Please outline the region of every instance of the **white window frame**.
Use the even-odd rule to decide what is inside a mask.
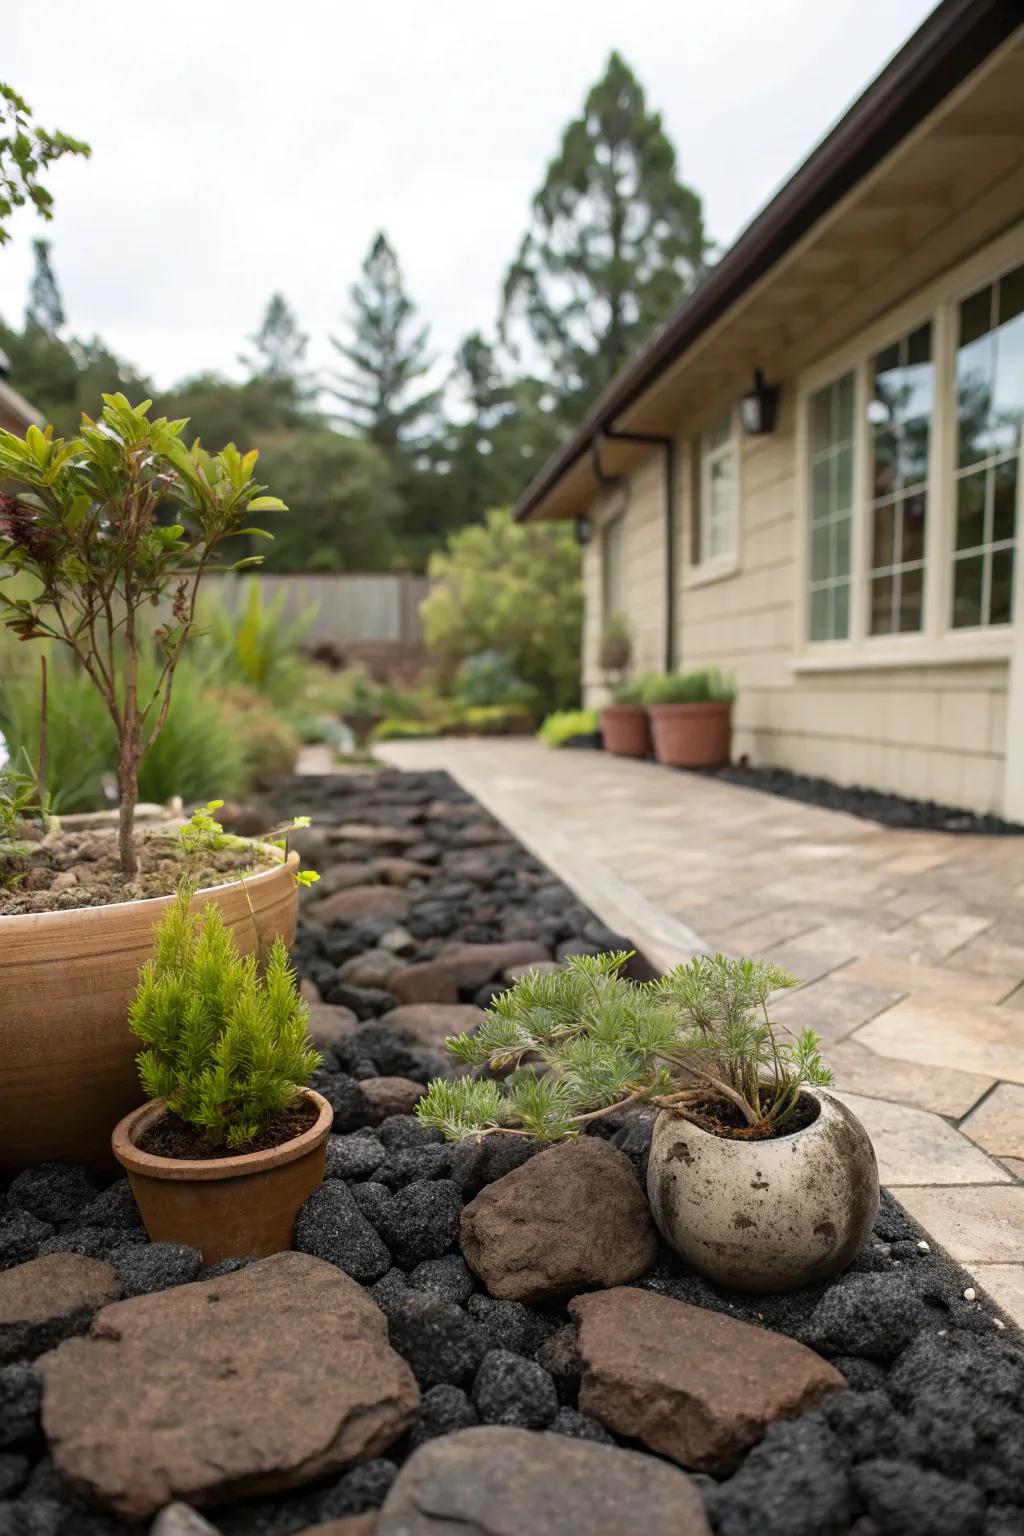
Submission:
[[[1024,612],[1024,473],[1018,479],[1018,544],[1015,565],[1013,622],[1007,625],[953,628],[951,619],[955,522],[956,442],[955,372],[959,302],[1024,262],[1024,225],[1023,221],[934,281],[844,345],[802,372],[797,381],[796,470],[796,599],[794,606],[793,670],[810,672],[915,665],[938,665],[1007,660],[1011,653],[1014,628]],[[927,321],[931,321],[935,395],[928,463],[928,513],[925,538],[924,627],[918,632],[872,636],[868,631],[871,457],[872,442],[866,419],[875,355]],[[847,640],[809,640],[810,592],[810,397],[851,369],[854,373],[855,451],[854,455],[850,630]]]
[[[692,540],[687,541],[684,583],[687,587],[699,586],[734,575],[739,570],[742,517],[742,469],[741,436],[738,429],[738,414],[735,407],[727,407],[713,414],[693,437],[690,444],[690,476],[688,493],[690,520],[699,519],[699,543],[701,558],[695,563],[692,557]],[[711,475],[714,464],[731,455],[733,461],[735,494],[732,547],[714,556],[704,556],[703,552],[707,547],[711,500]],[[706,435],[727,420],[729,429],[728,438],[715,449],[705,448]]]

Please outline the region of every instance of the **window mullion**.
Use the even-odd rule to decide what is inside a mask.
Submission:
[[[866,633],[869,596],[867,579],[869,539],[872,434],[867,423],[867,404],[870,397],[870,359],[860,358],[855,370],[854,386],[853,443],[852,447],[853,471],[850,540],[850,602],[849,637],[854,644],[862,644]]]
[[[925,564],[924,633],[936,640],[950,628],[956,489],[956,404],[955,400],[956,306],[947,302],[939,307],[933,319],[934,394],[932,426],[929,451],[924,553]]]

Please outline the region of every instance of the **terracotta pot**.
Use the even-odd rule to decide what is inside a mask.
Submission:
[[[211,1160],[186,1160],[155,1156],[137,1149],[136,1140],[167,1112],[163,1101],[150,1101],[121,1120],[110,1139],[114,1154],[124,1168],[151,1241],[182,1243],[200,1250],[207,1265],[229,1258],[262,1257],[291,1249],[296,1216],[307,1198],[323,1181],[327,1141],[333,1122],[333,1109],[323,1097],[309,1088],[302,1095],[319,1108],[316,1122],[298,1137],[268,1150]]]
[[[170,896],[128,903],[0,918],[0,1171],[48,1160],[71,1160],[111,1166],[110,1135],[112,1127],[143,1098],[134,1061],[141,1044],[128,1028],[127,1010],[136,986],[139,968],[152,952],[152,929],[175,898]],[[266,945],[279,935],[290,945],[296,930],[299,891],[293,877],[299,861],[294,851],[283,864],[230,884],[199,891],[197,900],[218,905],[242,954],[255,950],[257,937]]]
[[[738,1291],[775,1292],[818,1283],[848,1266],[872,1231],[879,1200],[878,1172],[873,1148],[862,1123],[838,1100],[820,1090],[804,1093],[819,1106],[818,1116],[801,1130],[768,1140],[748,1141],[721,1137],[664,1110],[655,1123],[647,1179],[648,1197],[661,1235],[689,1265],[715,1283]]]
[[[656,760],[663,765],[686,768],[710,767],[728,763],[730,755],[732,701],[726,700],[695,703],[651,705],[649,712]]]
[[[650,749],[648,712],[646,706],[630,704],[611,704],[601,710],[600,725],[604,749],[611,754],[635,758],[646,758]]]

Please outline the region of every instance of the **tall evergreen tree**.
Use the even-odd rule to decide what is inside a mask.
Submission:
[[[26,326],[36,327],[50,336],[55,336],[66,320],[58,284],[50,260],[50,242],[37,238],[33,243],[35,259],[35,268],[30,284],[28,301],[26,309]]]
[[[303,377],[303,367],[309,339],[308,334],[302,332],[294,313],[281,293],[275,292],[268,301],[259,329],[250,338],[255,354],[240,359],[249,369],[252,377],[293,383],[299,388]]]
[[[396,255],[382,230],[374,238],[362,267],[362,279],[349,290],[353,307],[352,338],[348,343],[331,336],[331,343],[351,367],[330,390],[342,403],[341,419],[383,450],[395,467],[423,446],[428,418],[436,413],[441,391],[420,388],[432,365],[428,344],[428,328],[417,324],[415,307],[406,293]]]
[[[620,55],[613,51],[603,76],[588,93],[582,115],[567,126],[558,152],[534,198],[532,221],[504,283],[503,334],[513,320],[521,320],[542,354],[566,417],[578,417],[680,295],[691,287],[703,269],[709,252],[699,194],[678,179],[675,153],[659,114],[649,111],[642,86]]]

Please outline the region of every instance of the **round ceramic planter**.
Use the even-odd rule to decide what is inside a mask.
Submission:
[[[135,1142],[167,1112],[163,1101],[152,1101],[128,1114],[115,1128],[110,1142],[117,1160],[124,1166],[143,1221],[152,1241],[182,1243],[200,1250],[207,1265],[229,1258],[262,1257],[291,1249],[296,1218],[305,1200],[323,1181],[327,1140],[334,1120],[331,1105],[311,1088],[302,1094],[319,1109],[315,1123],[298,1137],[268,1150],[211,1160],[189,1160],[160,1157],[139,1150]]]
[[[601,733],[604,750],[612,754],[635,758],[646,758],[650,749],[648,711],[644,705],[619,704],[606,706],[602,709],[600,719]]]
[[[127,1013],[142,963],[152,954],[154,927],[176,897],[172,896],[72,910],[0,917],[0,1172],[48,1160],[69,1160],[111,1166],[110,1135],[113,1126],[142,1099],[135,1061],[140,1044],[127,1025]],[[198,891],[197,902],[217,904],[242,954],[282,937],[289,945],[294,938],[298,912],[297,853],[284,862],[239,881]]]
[[[719,1285],[740,1291],[777,1292],[821,1281],[848,1266],[871,1232],[880,1197],[875,1153],[863,1125],[840,1101],[817,1090],[808,1095],[820,1105],[817,1117],[801,1131],[767,1140],[747,1141],[717,1136],[664,1110],[655,1123],[647,1180],[648,1194],[655,1220],[665,1240],[694,1269]]]
[[[730,759],[732,702],[728,700],[699,703],[676,703],[653,705],[649,709],[655,756],[659,764],[683,768],[711,767],[727,763]]]

